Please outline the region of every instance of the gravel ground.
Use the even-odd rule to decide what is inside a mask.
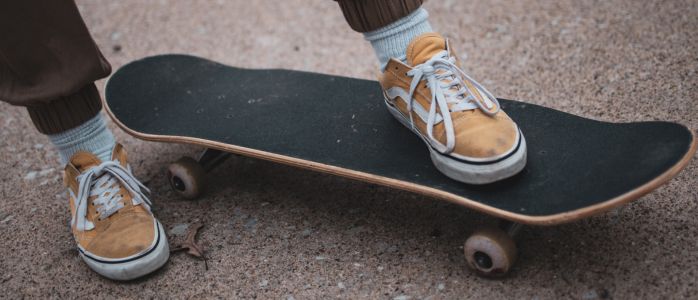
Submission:
[[[61,166],[46,137],[36,133],[22,108],[0,104],[0,177],[2,188],[0,207],[0,298],[40,297],[177,298],[387,298],[391,299],[450,298],[578,298],[583,299],[698,298],[698,165],[695,159],[675,180],[625,208],[563,226],[525,229],[519,237],[520,259],[510,277],[500,280],[484,280],[467,271],[462,253],[462,241],[478,226],[495,222],[489,217],[427,197],[251,159],[230,160],[210,177],[211,190],[199,201],[186,202],[172,194],[163,176],[167,163],[182,155],[197,153],[196,147],[151,143],[134,139],[109,124],[129,150],[136,175],[153,190],[159,218],[168,229],[173,243],[181,239],[189,224],[202,220],[206,224],[199,237],[208,249],[208,265],[182,253],[174,254],[167,266],[147,278],[119,284],[99,277],[81,262],[66,224],[69,219],[66,196],[60,180]],[[698,129],[698,2],[692,0],[648,1],[614,0],[599,1],[541,0],[443,1],[427,2],[433,27],[451,38],[468,71],[500,97],[525,100],[591,118],[612,121],[670,120]],[[347,27],[336,4],[327,0],[260,1],[86,1],[77,1],[94,38],[115,68],[142,56],[173,52],[199,55],[231,65],[255,68],[286,68],[373,79],[378,68],[369,45]]]

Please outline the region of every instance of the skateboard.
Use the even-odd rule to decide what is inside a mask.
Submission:
[[[205,173],[231,154],[256,158],[408,191],[451,202],[501,219],[499,227],[478,229],[465,241],[464,250],[468,266],[483,276],[500,276],[508,273],[516,258],[516,248],[513,238],[523,225],[555,225],[594,216],[637,199],[664,184],[684,168],[696,151],[697,144],[694,132],[679,124],[663,122],[610,123],[588,119],[534,104],[500,99],[501,106],[517,123],[526,137],[528,148],[527,165],[521,173],[502,181],[485,185],[470,185],[455,181],[437,171],[422,140],[392,117],[386,109],[381,88],[375,81],[280,69],[257,70],[232,67],[194,56],[172,54],[149,57],[129,63],[114,73],[108,81],[105,94],[107,112],[117,125],[130,134],[142,140],[200,145],[206,148],[197,159],[183,158],[171,164],[168,169],[169,182],[175,191],[186,198],[196,198],[203,189]]]

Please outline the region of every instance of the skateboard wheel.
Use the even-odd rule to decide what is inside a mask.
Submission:
[[[493,228],[483,228],[475,231],[466,241],[464,247],[465,256],[469,267],[475,271],[480,275],[486,277],[500,277],[506,275],[515,262],[517,255],[516,245],[512,238],[506,233],[501,230]]]
[[[198,197],[203,189],[205,172],[202,166],[195,160],[189,157],[183,157],[168,166],[168,180],[173,190],[186,199],[194,199]]]

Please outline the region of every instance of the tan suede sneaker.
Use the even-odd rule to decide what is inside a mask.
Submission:
[[[108,278],[118,280],[130,280],[150,273],[161,267],[169,259],[169,247],[163,227],[155,218],[150,210],[150,202],[145,193],[149,191],[132,174],[128,164],[126,152],[121,145],[117,144],[112,151],[112,161],[101,162],[93,153],[79,152],[72,156],[65,168],[64,181],[69,190],[70,206],[72,216],[71,227],[80,255],[90,268]]]
[[[432,160],[437,169],[452,179],[471,184],[486,184],[512,176],[522,170],[526,163],[526,144],[523,136],[515,123],[502,111],[496,98],[482,86],[462,71],[458,61],[449,48],[447,40],[435,33],[427,33],[415,38],[408,47],[406,53],[407,65],[396,59],[391,59],[379,79],[389,111],[401,122],[422,138],[429,147]]]

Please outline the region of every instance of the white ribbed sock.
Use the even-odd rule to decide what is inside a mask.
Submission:
[[[406,60],[406,51],[407,47],[412,40],[419,35],[433,31],[428,21],[428,13],[423,7],[408,15],[382,28],[370,32],[364,33],[364,38],[370,42],[383,70],[390,58],[395,58],[405,62]]]
[[[107,161],[111,159],[111,153],[115,144],[115,140],[112,133],[106,126],[105,122],[100,114],[84,123],[74,128],[58,134],[48,135],[50,140],[58,150],[63,164],[67,163],[74,153],[81,150],[90,152],[94,154],[103,161]]]

